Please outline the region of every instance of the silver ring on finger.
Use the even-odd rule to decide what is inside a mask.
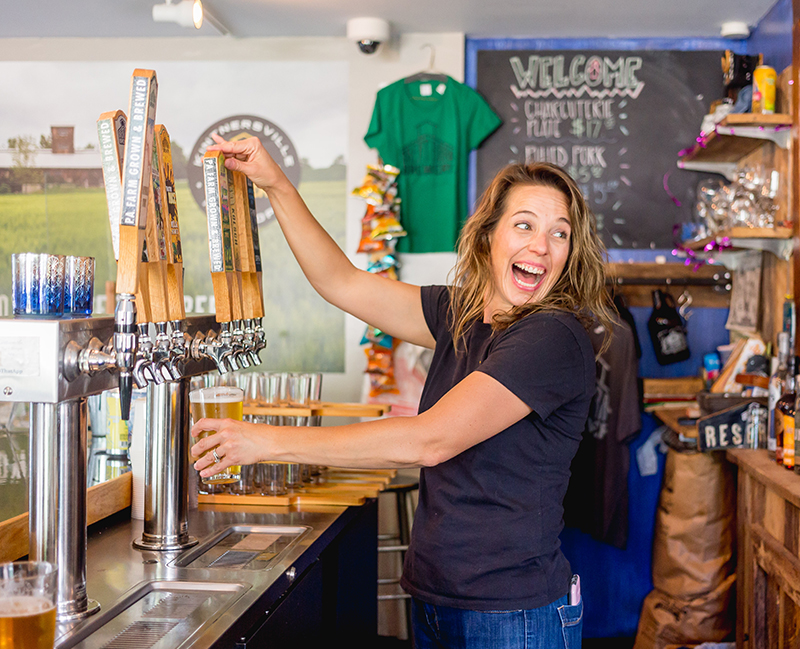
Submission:
[[[217,449],[215,447],[212,451],[212,453],[215,463],[219,463],[220,462],[222,458],[219,457],[217,453]]]

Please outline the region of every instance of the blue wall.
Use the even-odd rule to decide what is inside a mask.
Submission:
[[[585,603],[584,638],[633,637],[636,633],[643,599],[652,588],[652,549],[654,521],[663,473],[664,457],[659,454],[658,472],[645,478],[639,474],[635,454],[660,423],[652,416],[644,414],[641,434],[631,445],[631,467],[628,478],[629,496],[629,531],[627,547],[624,551],[595,541],[589,536],[573,529],[565,529],[562,535],[562,547],[575,572],[581,575]],[[764,53],[766,62],[779,72],[791,62],[791,0],[779,0],[746,42],[721,39],[592,39],[570,40],[494,39],[468,39],[466,45],[465,77],[468,85],[476,86],[477,51],[488,49],[616,49],[732,50],[737,53]],[[643,352],[639,367],[639,377],[667,377],[697,375],[705,353],[729,341],[724,327],[728,309],[695,309],[687,323],[688,339],[692,355],[689,360],[669,366],[658,366],[648,335],[646,325],[650,308],[631,308]],[[670,250],[610,250],[611,261],[652,261],[660,254],[673,261]],[[474,182],[469,197],[474,198]]]
[[[792,11],[791,0],[779,0],[768,13],[764,16],[747,41],[747,53],[752,54],[764,54],[764,64],[771,66],[779,74],[792,63]]]

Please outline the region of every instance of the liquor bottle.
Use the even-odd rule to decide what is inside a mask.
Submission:
[[[786,469],[793,470],[796,464],[796,456],[795,452],[796,446],[795,441],[797,433],[796,429],[795,418],[797,399],[795,395],[795,401],[793,405],[789,421],[785,424],[784,437],[784,443],[783,464]],[[800,357],[795,357],[795,373],[800,369]],[[795,389],[800,383],[800,378],[795,374]],[[791,434],[788,432],[788,425],[792,426]]]
[[[787,443],[790,443],[793,451],[794,447],[794,411],[796,395],[795,390],[795,357],[791,355],[783,394],[776,404],[775,430],[776,434],[776,463],[784,465],[784,455]],[[792,440],[788,442],[788,438],[791,434]]]
[[[797,422],[795,426],[795,442],[794,446],[795,450],[795,460],[794,464],[793,469],[796,474],[800,474],[800,460],[798,460],[797,453],[798,453],[797,449],[800,449],[800,426]],[[800,405],[800,398],[796,397],[795,404],[795,413],[797,413],[797,410]],[[796,377],[795,381],[797,386],[798,377]]]
[[[790,336],[788,332],[780,332],[777,336],[777,368],[770,378],[768,392],[768,429],[767,448],[769,457],[775,458],[776,450],[776,406],[785,389],[789,363],[790,349]]]

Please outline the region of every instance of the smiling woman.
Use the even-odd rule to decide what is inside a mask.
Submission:
[[[597,234],[595,220],[574,180],[559,167],[548,163],[511,164],[498,173],[482,197],[475,212],[465,225],[459,243],[459,259],[455,272],[454,288],[451,292],[451,306],[454,317],[454,342],[458,342],[469,323],[480,317],[501,331],[529,313],[550,309],[561,309],[573,313],[586,324],[592,317],[609,326],[612,314],[605,287],[604,248]]]
[[[546,296],[560,276],[569,255],[570,223],[565,197],[558,190],[543,186],[517,186],[509,192],[504,212],[491,237],[491,261],[494,284],[484,309],[484,320],[490,323],[495,313],[505,312],[514,307],[537,301]]]
[[[401,585],[412,597],[412,623],[415,647],[486,649],[497,646],[547,649],[580,647],[582,604],[578,596],[568,597],[572,573],[558,542],[571,461],[581,439],[595,385],[594,351],[583,323],[610,318],[605,295],[602,246],[596,235],[594,220],[577,186],[565,172],[549,164],[512,165],[499,173],[463,230],[455,286],[416,286],[386,279],[355,267],[318,222],[257,137],[229,143],[217,136],[213,148],[226,154],[226,167],[246,173],[268,196],[283,233],[306,278],[325,300],[393,336],[434,350],[417,416],[391,418],[332,427],[313,427],[288,434],[279,427],[220,419],[201,419],[191,432],[212,431],[194,445],[195,467],[206,479],[233,465],[267,461],[367,468],[420,467],[420,493]],[[215,447],[219,461],[200,456]]]

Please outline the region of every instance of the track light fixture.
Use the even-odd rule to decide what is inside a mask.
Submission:
[[[202,25],[204,16],[203,6],[201,0],[181,0],[175,3],[171,0],[167,0],[162,4],[157,4],[152,7],[152,17],[155,22],[173,22],[185,27],[193,27],[199,30]]]

